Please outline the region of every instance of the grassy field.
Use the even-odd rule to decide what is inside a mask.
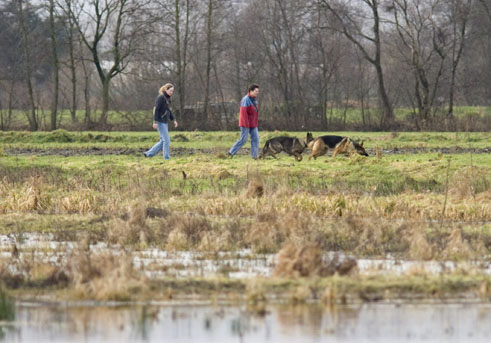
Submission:
[[[85,148],[89,147],[146,149],[157,141],[158,137],[157,131],[149,132],[71,132],[63,130],[57,130],[50,132],[9,131],[0,131],[0,146],[4,149],[11,147],[36,148],[45,148],[49,149],[62,148]],[[349,136],[357,140],[362,140],[366,143],[368,148],[376,149],[411,148],[431,148],[435,149],[452,147],[469,148],[489,148],[489,142],[491,138],[491,133],[487,132],[480,133],[444,132],[433,133],[429,132],[405,132],[401,133],[373,132],[315,132],[314,136],[330,134]],[[239,137],[238,132],[177,132],[170,132],[172,147],[195,148],[221,148],[228,149]],[[271,137],[282,135],[293,136],[301,138],[305,137],[305,132],[295,132],[275,131],[273,132],[260,132],[260,139],[262,143]]]
[[[83,264],[92,257],[84,249],[63,265],[34,262],[25,255],[22,261],[13,253],[0,261],[0,275],[9,289],[17,289],[16,294],[48,291],[55,294],[70,288],[72,297],[102,298],[164,297],[181,292],[198,293],[247,290],[247,296],[253,299],[261,293],[288,292],[291,298],[303,289],[333,292],[355,294],[399,294],[407,292],[426,296],[472,292],[491,299],[491,276],[468,269],[443,275],[428,275],[423,272],[377,279],[328,272],[319,256],[330,251],[343,252],[357,258],[385,258],[389,256],[404,260],[474,261],[491,262],[491,133],[383,133],[336,132],[364,141],[370,156],[339,156],[334,159],[329,154],[316,160],[296,162],[291,156],[280,154],[278,159],[253,160],[247,154],[249,142],[241,153],[232,159],[226,158],[226,151],[238,137],[238,132],[171,132],[171,161],[165,161],[159,156],[147,160],[141,153],[156,141],[157,133],[97,132],[70,132],[59,130],[54,132],[0,132],[0,234],[16,238],[16,249],[23,250],[22,237],[30,233],[52,234],[55,240],[92,243],[102,242],[123,247],[127,251],[162,249],[167,251],[234,252],[249,249],[252,254],[278,254],[277,277],[261,281],[220,279],[208,280],[142,281],[135,270],[110,256],[101,256],[88,267]],[[95,284],[113,285],[115,280],[127,282],[126,288],[95,294]],[[261,132],[261,143],[277,134],[304,137],[305,133]],[[15,261],[22,273],[14,273],[7,267]],[[126,271],[115,276],[113,272],[123,265]],[[259,291],[250,284],[256,282],[262,284]],[[314,136],[328,133],[315,132]]]
[[[108,123],[123,130],[127,130],[132,127],[136,127],[144,130],[146,126],[151,131],[151,124],[152,120],[151,109],[146,110],[126,111],[109,111],[108,118]],[[454,109],[454,115],[455,119],[465,122],[478,122],[480,121],[490,123],[487,119],[491,117],[491,107],[479,106],[456,106]],[[361,108],[328,108],[326,114],[327,118],[334,123],[346,123],[347,126],[362,123]],[[67,110],[60,110],[58,113],[58,127],[72,129],[78,129],[85,119],[85,110],[76,110],[77,123],[71,123],[71,113]],[[13,110],[10,125],[10,129],[28,128],[28,123],[27,116],[25,112],[17,110]],[[415,110],[411,108],[400,107],[393,110],[397,121],[407,124]],[[50,110],[40,110],[38,113],[38,121],[41,128],[47,130],[50,124]],[[379,121],[378,114],[378,109],[366,109],[365,112],[366,121],[372,125],[376,125]],[[8,113],[6,109],[0,109],[0,122],[4,122],[8,117]],[[91,114],[91,120],[96,122],[102,113],[97,110],[93,110]],[[435,109],[437,115],[445,119],[447,108],[441,108]],[[230,120],[233,121],[238,117],[238,106],[237,109],[237,114],[231,114]],[[270,112],[270,109],[264,108],[262,114],[267,117]]]

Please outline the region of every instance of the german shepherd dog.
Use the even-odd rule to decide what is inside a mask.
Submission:
[[[356,152],[362,156],[369,156],[363,147],[363,141],[361,144],[355,141],[348,137],[329,135],[325,136],[321,136],[310,142],[308,147],[312,150],[311,154],[309,156],[309,161],[312,157],[315,159],[320,156],[326,154],[329,148],[333,149],[333,153],[332,157],[336,157],[340,153],[347,153]]]
[[[308,132],[305,139],[301,139],[294,137],[281,136],[272,138],[266,141],[260,156],[261,159],[266,157],[268,154],[276,158],[276,154],[283,151],[290,155],[293,155],[297,161],[301,161],[303,152],[310,142],[314,140],[312,133]]]

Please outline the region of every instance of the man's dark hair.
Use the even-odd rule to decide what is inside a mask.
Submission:
[[[254,91],[257,87],[258,88],[260,87],[256,84],[251,84],[248,88],[248,92]]]

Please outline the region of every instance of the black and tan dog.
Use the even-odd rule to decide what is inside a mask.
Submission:
[[[315,159],[320,156],[326,154],[329,148],[333,149],[333,156],[331,157],[336,157],[337,154],[342,153],[349,154],[347,153],[355,152],[359,154],[365,156],[369,156],[363,147],[363,141],[361,144],[355,141],[348,137],[329,135],[325,136],[321,136],[310,142],[308,146],[312,151],[308,158],[309,160],[313,157]]]
[[[285,152],[290,155],[293,155],[297,161],[301,161],[303,152],[310,142],[314,140],[312,133],[308,132],[305,139],[301,139],[294,137],[289,137],[285,136],[275,137],[267,140],[263,148],[260,158],[265,158],[268,154],[276,158],[276,154],[281,152]]]

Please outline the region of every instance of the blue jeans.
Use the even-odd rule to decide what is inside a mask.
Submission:
[[[168,129],[168,125],[169,124],[165,123],[158,122],[158,126],[157,129],[159,133],[160,137],[160,141],[158,142],[150,149],[145,153],[147,157],[152,157],[156,155],[160,150],[163,150],[163,157],[166,161],[170,159],[170,139]]]
[[[240,137],[229,151],[230,155],[235,155],[240,148],[247,142],[249,134],[251,138],[251,155],[254,159],[258,157],[259,143],[259,137],[258,128],[250,128],[240,127]]]

